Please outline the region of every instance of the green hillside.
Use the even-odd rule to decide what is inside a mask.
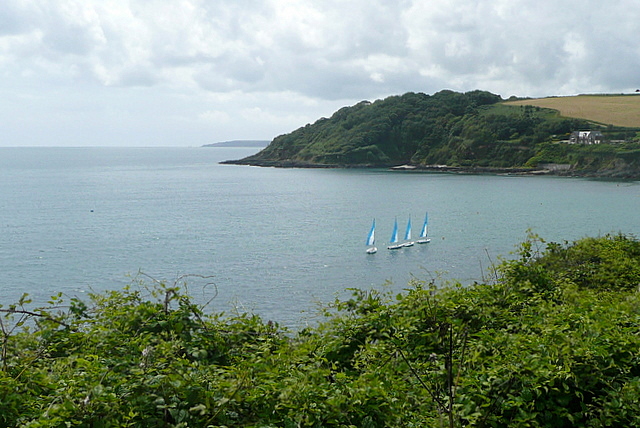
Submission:
[[[583,119],[562,116],[555,110],[533,106],[511,105],[505,103],[500,96],[484,91],[461,93],[446,90],[430,95],[415,93],[393,96],[373,102],[363,101],[353,106],[340,109],[329,118],[325,118],[274,139],[269,146],[255,155],[231,163],[267,166],[338,167],[352,166],[385,167],[401,165],[411,165],[419,168],[437,165],[466,169],[483,168],[535,168],[544,163],[563,163],[572,165],[571,173],[631,176],[636,176],[638,154],[640,150],[636,128],[605,126]],[[569,138],[570,133],[576,130],[600,130],[605,134],[607,144],[591,147],[558,143]]]

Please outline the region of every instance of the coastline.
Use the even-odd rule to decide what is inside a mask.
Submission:
[[[221,161],[220,164],[281,168],[360,169],[386,169],[399,172],[434,172],[441,173],[474,174],[516,175],[529,176],[540,176],[545,175],[582,178],[605,178],[625,180],[640,180],[640,171],[633,168],[623,168],[600,170],[578,170],[573,167],[567,168],[556,168],[551,165],[536,168],[516,167],[466,167],[442,165],[419,165],[409,164],[397,165],[369,164],[323,164],[291,160],[279,161],[246,158],[242,159]]]

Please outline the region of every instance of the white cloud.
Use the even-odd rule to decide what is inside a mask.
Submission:
[[[222,125],[229,122],[232,119],[228,112],[219,110],[208,110],[199,114],[198,113],[198,118],[203,121],[207,123],[211,123],[215,125]]]
[[[593,92],[620,92],[638,88],[637,71],[640,65],[640,47],[636,44],[640,5],[631,0],[601,2],[594,0],[541,1],[507,0],[399,0],[362,0],[314,2],[309,0],[4,0],[0,5],[0,119],[4,145],[45,144],[52,134],[75,144],[90,144],[100,135],[100,144],[109,144],[109,134],[115,144],[159,143],[182,144],[180,127],[191,122],[190,140],[269,138],[333,113],[330,109],[408,91],[434,92],[443,89],[466,90],[483,89],[504,95],[538,96]],[[149,122],[165,130],[152,138],[137,133],[149,132]],[[72,126],[79,110],[88,125]],[[126,119],[105,112],[126,112]],[[23,129],[44,129],[30,134]]]

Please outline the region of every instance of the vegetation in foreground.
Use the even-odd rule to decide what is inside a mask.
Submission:
[[[0,354],[0,425],[10,427],[426,427],[640,426],[640,293],[640,242],[631,236],[617,235],[583,239],[574,243],[547,243],[533,234],[519,248],[514,259],[505,260],[490,270],[491,280],[465,287],[415,281],[398,297],[371,290],[354,290],[351,298],[335,302],[326,308],[326,319],[319,326],[292,333],[252,315],[207,314],[179,287],[158,286],[149,291],[143,286],[92,295],[87,302],[55,296],[47,308],[30,308],[27,296],[15,305],[2,307]]]

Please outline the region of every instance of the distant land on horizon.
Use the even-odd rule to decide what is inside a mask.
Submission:
[[[202,147],[265,147],[272,141],[268,140],[234,140],[230,141],[226,141],[203,145]]]

